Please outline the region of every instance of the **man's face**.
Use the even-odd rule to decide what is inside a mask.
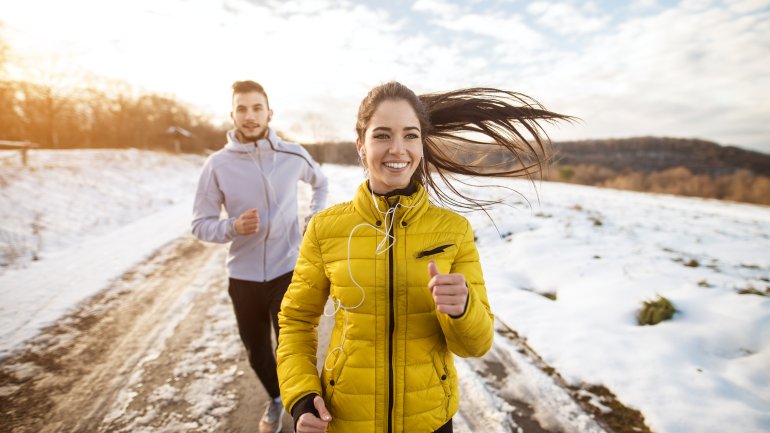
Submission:
[[[231,113],[231,117],[237,130],[236,134],[241,142],[246,142],[255,141],[266,137],[268,125],[272,115],[272,111],[268,107],[265,95],[259,92],[255,91],[246,93],[236,93],[233,97],[233,110]]]

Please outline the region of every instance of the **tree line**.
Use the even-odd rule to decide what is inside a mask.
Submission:
[[[0,140],[32,142],[43,148],[61,149],[70,148],[112,148],[173,149],[179,146],[181,151],[200,152],[209,146],[222,144],[226,125],[217,125],[209,119],[173,97],[149,92],[138,92],[125,82],[113,81],[98,77],[77,76],[60,72],[47,74],[40,68],[29,68],[27,79],[12,79],[8,67],[13,63],[11,49],[0,33]],[[174,136],[167,133],[172,126],[191,132],[191,137]]]
[[[731,146],[723,146],[707,140],[650,136],[619,139],[599,139],[575,141],[565,141],[554,143],[555,153],[555,161],[563,165],[593,165],[605,167],[617,171],[636,171],[649,173],[679,167],[686,167],[691,173],[716,176],[733,173],[739,170],[748,170],[758,175],[770,176],[770,154],[758,152]]]
[[[200,152],[209,146],[222,143],[226,127],[213,125],[211,121],[172,97],[151,93],[137,94],[127,85],[120,83],[98,86],[85,86],[66,91],[49,85],[22,81],[1,80],[0,88],[0,140],[21,141],[30,141],[44,148],[60,149],[71,148],[121,148],[130,147],[158,150],[162,149],[173,150],[176,138],[180,140],[181,150],[191,152]],[[182,128],[192,133],[190,138],[180,138],[167,134],[168,129],[174,126]]]

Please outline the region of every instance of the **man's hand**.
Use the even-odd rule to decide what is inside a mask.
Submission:
[[[438,311],[452,316],[459,317],[464,313],[468,296],[468,289],[464,275],[456,273],[450,274],[440,274],[434,261],[431,260],[428,265],[428,273],[431,278],[428,284]]]
[[[249,235],[257,233],[259,230],[259,226],[260,220],[258,210],[255,208],[246,211],[241,214],[238,218],[235,223],[235,230],[237,234],[242,235]]]
[[[315,416],[313,413],[306,413],[300,416],[297,422],[296,431],[298,433],[324,433],[328,424],[332,418],[325,406],[324,400],[319,396],[315,396],[313,403],[321,418]]]

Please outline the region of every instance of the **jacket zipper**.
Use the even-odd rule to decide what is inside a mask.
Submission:
[[[389,380],[388,407],[388,433],[392,433],[393,405],[394,407],[393,396],[394,378],[392,361],[393,351],[394,316],[394,304],[393,257],[393,230],[395,213],[392,213],[388,232],[389,246],[388,254],[389,258],[389,282],[388,286],[389,290],[389,340],[388,363]]]

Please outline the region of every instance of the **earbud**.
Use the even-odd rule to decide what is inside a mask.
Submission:
[[[364,158],[364,152],[363,147],[362,147],[358,149],[358,154],[360,158]]]

